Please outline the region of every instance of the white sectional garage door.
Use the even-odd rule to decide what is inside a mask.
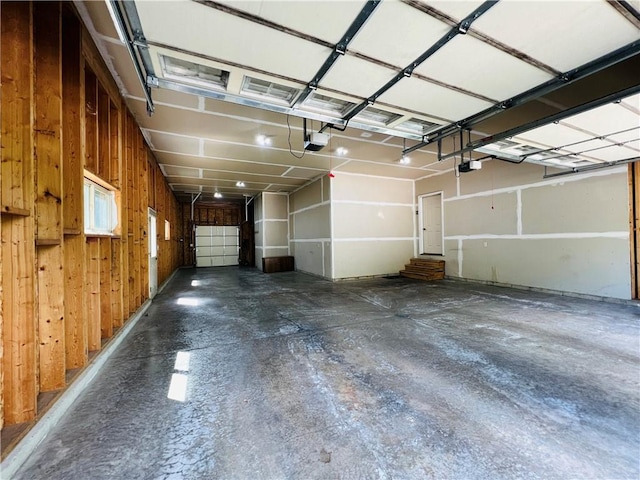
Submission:
[[[238,265],[239,243],[239,228],[234,226],[196,226],[196,265],[199,267],[222,266]]]

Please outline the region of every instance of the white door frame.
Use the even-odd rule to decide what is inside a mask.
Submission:
[[[157,264],[158,247],[157,230],[157,215],[156,211],[149,207],[148,212],[149,251],[148,255],[149,275],[149,298],[154,298],[157,292],[158,287]],[[151,224],[152,220],[155,224],[155,228],[151,229]],[[152,251],[155,244],[155,252]],[[155,239],[151,238],[155,235]]]
[[[422,251],[424,248],[424,221],[423,202],[424,198],[439,195],[441,199],[441,233],[442,237],[441,242],[441,251],[439,254],[444,256],[444,205],[443,190],[426,194],[418,195],[419,227],[419,238],[418,253],[421,255],[426,253]],[[436,253],[428,253],[432,255],[439,255]]]

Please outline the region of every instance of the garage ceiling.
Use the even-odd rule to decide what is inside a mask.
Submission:
[[[480,146],[464,158],[496,155],[507,160],[536,162],[553,168],[572,169],[637,158],[640,154],[640,99],[638,95],[640,47],[640,1],[510,1],[490,2],[468,1],[214,1],[76,2],[77,6],[177,196],[187,197],[200,192],[205,200],[217,192],[227,199],[266,191],[290,192],[328,171],[417,179],[452,169],[459,154],[439,162],[436,137],[441,134],[448,155],[471,141]],[[308,119],[308,131],[330,133],[330,143],[318,152],[303,151],[303,117]],[[576,109],[576,115],[547,124],[543,119],[603,97],[608,101],[595,110]],[[152,99],[154,114],[147,115],[148,102],[125,42],[129,37]],[[531,127],[503,139],[498,134],[523,124]],[[412,149],[409,164],[400,163],[406,148]],[[469,129],[459,139],[457,125]],[[117,31],[119,11],[125,28]],[[595,69],[594,60],[610,59]]]

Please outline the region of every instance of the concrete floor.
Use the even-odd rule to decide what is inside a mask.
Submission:
[[[273,479],[388,478],[489,479],[538,478],[637,479],[640,474],[640,394],[639,315],[635,307],[448,281],[429,284],[400,278],[331,283],[298,273],[262,274],[254,269],[183,269],[159,296],[97,378],[19,472],[17,479]]]

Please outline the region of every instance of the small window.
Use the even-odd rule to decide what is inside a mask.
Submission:
[[[85,178],[84,183],[84,217],[85,233],[90,234],[98,234],[111,235],[117,224],[117,210],[114,192],[107,189]]]
[[[301,108],[331,115],[335,115],[341,118],[356,105],[355,103],[323,95],[313,92],[303,104]]]
[[[167,220],[165,220],[165,230],[164,239],[166,240],[170,240],[170,222]]]
[[[283,85],[260,79],[245,76],[241,90],[242,94],[286,105],[290,105],[300,92],[300,90],[296,88]]]
[[[420,119],[416,118],[412,118],[402,123],[397,126],[398,129],[405,131],[422,135],[442,125],[435,123]]]
[[[162,55],[160,56],[164,72],[166,78],[183,81],[207,87],[214,87],[218,89],[226,90],[229,76],[229,72],[213,67],[194,63],[189,61]]]
[[[401,115],[389,112],[371,107],[367,107],[367,108],[354,117],[354,119],[368,123],[385,126],[395,121],[401,117]]]

